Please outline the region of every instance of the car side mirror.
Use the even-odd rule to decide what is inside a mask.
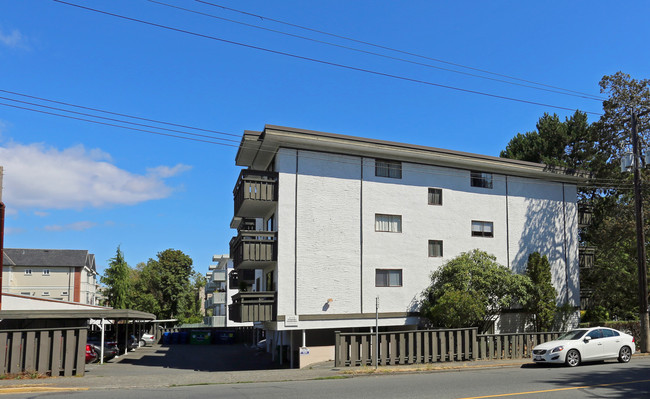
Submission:
[[[589,336],[587,336],[584,338],[584,342],[586,343],[590,343],[588,342],[593,338]]]

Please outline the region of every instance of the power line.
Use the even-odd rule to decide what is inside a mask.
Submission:
[[[340,48],[371,55],[421,66],[483,79],[544,91],[564,95],[599,101],[605,100],[591,95],[571,93],[564,89],[558,90],[546,88],[495,78],[438,66],[427,63],[419,62],[361,49],[325,41],[281,31],[218,16],[162,2],[155,0],[148,0],[149,2],[184,11],[245,26],[257,29],[314,42]]]
[[[225,143],[189,137],[120,125],[116,124],[52,112],[17,105],[4,103],[0,102],[0,105],[48,115],[61,117],[74,120],[141,132],[144,133],[193,141],[201,143],[212,144],[235,148],[247,149],[249,143],[243,142],[239,145]],[[454,172],[449,171],[449,167],[434,165],[423,165],[406,162],[402,165],[402,171],[430,176],[459,177],[459,170]],[[615,179],[602,179],[594,178],[579,186],[584,188],[632,190],[632,184],[623,182]],[[306,150],[300,150],[302,158],[345,164],[352,166],[359,166],[358,160],[332,159],[331,154],[320,154],[316,151]],[[274,151],[262,149],[254,145],[251,148],[263,153],[274,153]],[[550,182],[538,179],[531,179],[532,184],[546,184]],[[505,180],[505,175],[496,174],[495,180]],[[115,119],[113,120],[122,123],[130,123],[128,122]],[[402,152],[407,150],[395,148],[396,151]],[[372,157],[358,156],[363,159],[369,159]],[[180,132],[185,134],[196,135],[186,132]],[[213,139],[224,140],[221,138],[215,138]],[[66,113],[71,111],[62,110]],[[93,115],[88,115],[92,117],[98,117]],[[209,138],[211,136],[203,136]],[[426,170],[423,166],[427,166]],[[435,168],[438,170],[431,170]]]
[[[371,70],[332,62],[271,49],[216,37],[156,23],[139,19],[129,17],[68,2],[61,0],[53,0],[53,1],[86,10],[122,19],[157,27],[168,30],[200,37],[248,48],[262,51],[274,54],[281,55],[312,62],[371,74],[416,83],[443,88],[495,98],[529,104],[570,111],[574,111],[577,109],[554,105],[493,94],[474,90],[445,85],[423,80]],[[587,111],[582,111],[588,114],[597,115],[602,115],[602,113]]]
[[[151,122],[190,129],[195,130],[236,137],[241,137],[241,135],[226,133],[214,130],[199,128],[175,123],[165,122],[159,120],[144,118],[136,116],[120,113],[84,106],[44,98],[7,90],[0,89],[1,92],[39,100],[62,105],[109,114],[124,117]]]
[[[195,0],[197,2],[254,17],[305,30],[358,43],[416,57],[459,67],[506,78],[560,90],[573,93],[585,95],[601,101],[606,100],[587,93],[566,89],[559,87],[533,81],[515,77],[508,75],[489,71],[481,69],[422,55],[415,53],[356,39],[350,37],[327,32],[304,26],[287,22],[248,12],[232,8],[202,0]]]
[[[226,141],[237,143],[239,143],[239,140],[235,140],[217,137],[194,133],[186,132],[174,129],[171,129],[149,125],[126,121],[113,118],[104,117],[96,115],[74,111],[68,110],[61,108],[48,106],[30,102],[19,100],[13,99],[6,97],[0,96],[0,99],[16,102],[28,105],[40,107],[53,110],[71,113],[106,120],[128,124],[138,126],[185,134],[198,137],[210,138],[210,139]]]
[[[200,142],[225,146],[233,147],[237,148],[239,145],[224,143],[189,137],[159,132],[143,129],[119,125],[117,124],[99,121],[62,114],[41,110],[10,104],[0,102],[0,105],[34,112],[76,120],[81,121],[114,127],[142,132],[152,134]]]

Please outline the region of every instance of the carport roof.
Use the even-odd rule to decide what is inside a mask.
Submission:
[[[128,309],[61,309],[59,310],[4,310],[0,311],[0,320],[3,319],[102,319],[100,318],[115,320],[155,320],[156,316],[150,313]]]

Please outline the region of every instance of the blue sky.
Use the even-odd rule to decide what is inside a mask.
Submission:
[[[3,200],[7,207],[5,247],[86,249],[95,254],[101,272],[119,244],[131,267],[170,247],[191,255],[197,271],[205,272],[213,254],[227,253],[231,235],[232,191],[240,169],[233,164],[239,135],[272,124],[409,143],[497,156],[515,134],[532,130],[545,111],[567,117],[572,111],[441,88],[430,83],[597,113],[603,109],[599,101],[502,83],[416,64],[420,63],[501,79],[505,78],[303,30],[271,21],[276,19],[444,61],[598,96],[601,77],[621,70],[637,79],[650,78],[650,54],[647,50],[649,1],[629,1],[617,8],[610,1],[408,1],[319,1],[205,0],[265,17],[259,18],[191,0],[159,0],[165,3],[224,18],[404,59],[410,63],[253,28],[143,0],[68,0],[96,9],[211,37],[207,38],[135,22],[47,0],[0,1],[0,98],[1,103],[82,118],[91,118],[18,102],[25,101],[59,108],[63,106],[6,92],[11,92],[213,131],[209,132],[169,126],[165,127],[234,141],[207,139],[210,143],[161,136],[0,105],[0,164],[5,167]],[[334,66],[229,43],[223,40],[425,82],[416,82]]]

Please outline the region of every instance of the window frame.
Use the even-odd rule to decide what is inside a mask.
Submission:
[[[398,269],[376,268],[375,271],[375,287],[382,288],[394,288],[403,287],[403,269]],[[399,285],[391,285],[391,279],[390,277],[392,273],[396,273],[399,277]],[[385,276],[385,284],[378,284],[378,277]]]
[[[471,220],[471,237],[475,237],[494,238],[494,222],[489,221]],[[481,230],[479,231],[474,229],[475,224],[481,223]],[[485,230],[485,226],[490,225],[490,231],[488,234]]]
[[[50,276],[50,269],[43,269],[42,271],[42,275],[45,276]]]
[[[443,190],[440,188],[434,188],[430,187],[429,189],[428,187],[428,205],[438,206],[442,206],[443,204]],[[432,194],[435,190],[439,192],[439,203],[435,203],[435,201],[432,201]]]
[[[471,187],[476,187],[489,189],[493,189],[493,173],[472,170],[470,173],[470,183]]]
[[[429,240],[428,243],[428,257],[433,258],[439,258],[443,257],[444,252],[443,240]],[[432,245],[436,245],[434,244],[439,243],[439,255],[432,255]]]
[[[386,214],[376,213],[375,216],[375,232],[401,233],[402,233],[402,215]],[[389,219],[387,222],[389,226],[388,230],[382,230],[378,228],[378,217],[388,217]],[[393,222],[392,218],[397,218],[398,220],[398,230],[396,231],[391,230],[391,228],[393,224]]]
[[[42,296],[51,296],[49,291],[43,291],[41,295]]]
[[[33,270],[31,269],[24,269],[24,276],[32,276]]]
[[[375,159],[375,177],[381,177],[398,179],[402,178],[402,161],[397,161],[385,159]],[[383,163],[385,165],[379,165]]]

